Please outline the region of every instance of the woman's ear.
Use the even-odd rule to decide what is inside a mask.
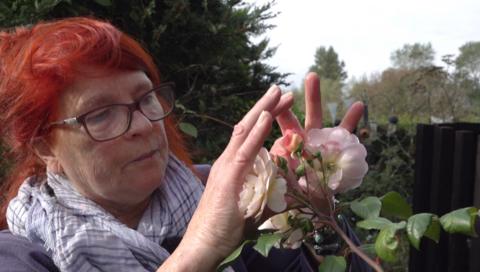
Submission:
[[[57,173],[60,174],[64,173],[63,168],[58,158],[54,153],[49,142],[43,137],[38,137],[34,139],[33,138],[32,145],[33,149],[37,156],[46,164],[47,170],[49,172]]]

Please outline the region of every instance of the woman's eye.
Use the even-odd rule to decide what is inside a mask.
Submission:
[[[151,92],[151,93],[145,96],[142,100],[142,102],[141,100],[142,105],[150,105],[156,103],[158,101],[154,92]]]
[[[86,121],[87,122],[91,124],[97,124],[103,122],[111,117],[112,113],[112,109],[110,108],[106,108],[92,113],[87,116]]]

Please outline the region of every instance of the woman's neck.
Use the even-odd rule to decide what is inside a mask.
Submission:
[[[103,205],[102,206],[122,223],[133,229],[137,229],[139,223],[142,217],[150,202],[150,197],[137,204],[130,206],[123,206],[120,210],[117,205],[115,207],[111,206],[110,207]]]

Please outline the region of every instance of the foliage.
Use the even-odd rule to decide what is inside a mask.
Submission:
[[[376,121],[385,120],[392,116],[397,116],[405,122],[440,122],[473,121],[478,118],[480,103],[479,59],[480,53],[478,45],[474,42],[470,42],[460,47],[461,54],[456,58],[452,55],[446,55],[442,57],[443,67],[433,65],[434,52],[430,44],[407,44],[401,49],[396,50],[392,54],[393,67],[385,70],[381,74],[376,74],[357,80],[353,80],[350,84],[350,94],[352,98],[361,99],[369,105],[369,111]]]
[[[376,132],[371,130],[369,137],[362,141],[367,150],[367,161],[369,165],[369,170],[363,181],[362,186],[354,190],[339,196],[339,200],[344,200],[362,198],[371,195],[378,196],[388,191],[395,191],[404,196],[410,197],[413,193],[414,171],[414,153],[415,147],[414,138],[415,134],[414,127],[405,126],[401,125],[397,126],[379,125]]]
[[[310,67],[309,71],[315,72],[323,79],[329,79],[335,81],[343,82],[347,77],[347,73],[345,69],[345,65],[344,61],[340,61],[338,55],[331,45],[328,49],[323,46],[317,48],[314,59],[314,65]]]
[[[435,55],[435,51],[430,43],[425,44],[415,43],[413,44],[406,44],[401,48],[394,51],[391,55],[391,59],[392,63],[395,68],[406,69],[416,69],[424,67],[432,66]]]
[[[462,88],[466,89],[468,96],[471,100],[472,107],[475,109],[473,115],[478,117],[480,114],[480,42],[468,42],[459,48],[460,54],[456,58],[452,64],[455,68],[455,77]]]
[[[461,71],[466,72],[470,78],[480,84],[480,42],[468,42],[459,48],[460,53],[455,60],[455,64],[458,70]]]
[[[253,43],[253,38],[272,28],[268,21],[277,15],[270,11],[273,1],[259,6],[247,4],[240,0],[212,0],[208,1],[180,0],[90,0],[86,1],[74,0],[5,0],[0,3],[0,25],[4,27],[33,24],[38,21],[73,16],[93,16],[111,21],[115,25],[141,42],[153,56],[160,69],[163,79],[176,82],[177,88],[179,123],[185,123],[180,128],[190,136],[199,136],[188,138],[195,157],[200,162],[209,162],[220,154],[229,138],[233,126],[265,91],[273,83],[284,84],[286,75],[275,72],[274,68],[263,62],[275,53],[275,48],[268,47],[268,38]]]
[[[331,256],[327,256],[320,266],[319,267],[319,272],[340,272],[345,271],[347,266],[346,263],[345,259],[341,257]]]
[[[367,161],[369,165],[369,170],[361,186],[357,189],[338,196],[340,202],[347,202],[353,199],[364,199],[370,196],[380,196],[387,192],[393,191],[399,193],[393,194],[387,194],[380,199],[382,208],[381,212],[384,217],[401,219],[406,220],[411,213],[406,207],[410,205],[413,192],[414,174],[415,126],[405,125],[391,126],[384,124],[378,125],[377,132],[371,131],[369,137],[362,141],[367,150]],[[405,234],[399,233],[399,244],[396,254],[398,257],[394,263],[387,263],[383,265],[386,271],[404,271],[408,265],[409,249],[409,243]],[[355,231],[364,244],[375,243],[374,231],[367,231],[357,227]],[[345,216],[352,219],[352,223],[356,225],[355,216]],[[351,215],[350,211],[344,211],[345,215]],[[404,198],[399,196],[407,197],[405,202],[399,200]],[[401,211],[405,212],[403,215]]]
[[[397,263],[401,263],[404,268],[406,264],[404,256],[409,243],[418,249],[422,239],[426,238],[438,242],[441,231],[477,237],[476,227],[479,210],[473,206],[452,211],[442,216],[430,213],[413,214],[411,205],[400,193],[391,191],[380,197],[369,196],[357,198],[350,202],[346,198],[347,194],[343,194],[346,190],[356,188],[358,185],[349,174],[351,170],[363,177],[367,168],[362,167],[366,155],[356,138],[343,128],[310,129],[304,139],[298,134],[287,134],[281,138],[281,144],[285,149],[274,146],[271,157],[262,156],[260,152],[258,157],[270,159],[262,163],[276,162],[261,172],[259,166],[249,173],[249,182],[259,176],[273,183],[286,180],[288,191],[281,193],[290,198],[288,211],[275,211],[275,215],[263,223],[252,239],[255,244],[253,248],[266,257],[272,247],[296,248],[302,243],[313,249],[316,255],[326,255],[319,267],[319,271],[345,271],[347,267],[347,257],[354,252],[377,272],[387,268],[391,271],[398,271]],[[351,239],[340,226],[344,217],[341,213],[350,213],[355,219],[357,228],[367,231],[369,235],[367,243],[370,249],[368,253],[353,243]],[[260,179],[253,185],[244,186],[241,195],[248,190],[258,191],[266,185]],[[257,205],[258,201],[268,201],[271,195],[266,192],[253,198],[251,204]],[[340,238],[330,245],[325,238],[332,233]],[[345,154],[353,149],[357,151],[348,155],[348,162],[343,160]],[[239,207],[242,207],[244,198],[240,197]],[[398,131],[389,131],[388,138]],[[263,213],[263,206],[259,205],[258,211]],[[245,218],[251,217],[246,212]]]
[[[391,116],[396,116],[404,122],[421,122],[428,123],[432,120],[440,119],[445,122],[468,121],[474,117],[475,108],[470,99],[471,88],[465,78],[460,74],[448,72],[448,68],[437,67],[433,66],[414,70],[396,69],[387,69],[380,75],[374,75],[353,83],[350,93],[352,97],[365,101],[369,107],[369,112],[373,120],[386,120]]]
[[[399,239],[402,237],[396,232],[401,231],[405,231],[411,244],[418,249],[421,239],[425,237],[430,239],[438,243],[440,233],[441,229],[449,233],[461,233],[469,236],[476,237],[477,235],[474,228],[477,220],[478,209],[474,207],[468,207],[452,211],[444,215],[439,219],[438,215],[427,213],[423,213],[411,215],[407,218],[403,218],[405,214],[411,214],[411,206],[405,205],[399,209],[398,205],[393,202],[382,202],[380,214],[385,214],[384,210],[389,210],[390,214],[395,217],[405,219],[397,223],[393,222],[386,218],[382,217],[370,217],[366,218],[364,213],[359,213],[354,209],[351,210],[359,217],[366,219],[357,223],[357,227],[363,228],[369,230],[375,229],[379,231],[375,241],[375,251],[378,257],[388,262],[393,262],[398,258]],[[375,197],[369,197],[359,202],[368,201],[370,202],[375,201]],[[391,192],[381,198],[385,198],[395,193]],[[391,214],[394,209],[397,213]],[[399,201],[406,203],[405,199]],[[396,194],[395,198],[400,197]]]

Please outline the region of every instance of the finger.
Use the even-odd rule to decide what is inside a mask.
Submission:
[[[284,135],[285,135],[288,130],[291,130],[296,133],[303,134],[302,132],[303,130],[298,120],[291,110],[287,110],[282,112],[276,117],[276,120],[281,130],[283,136]]]
[[[320,79],[316,73],[311,72],[306,76],[305,83],[305,109],[306,107],[305,116],[305,132],[313,128],[322,128],[322,113],[321,100]]]
[[[291,108],[294,102],[294,98],[292,93],[290,92],[289,92],[282,95],[279,102],[276,106],[271,112],[272,117],[274,118],[281,113],[288,110],[290,108]]]
[[[262,112],[255,125],[249,133],[245,140],[235,153],[233,157],[234,166],[231,173],[235,176],[241,175],[248,171],[253,163],[255,158],[263,144],[269,133],[271,129],[272,125],[273,118],[269,112]],[[238,183],[241,187],[243,180]]]
[[[265,95],[257,102],[254,106],[243,118],[234,128],[230,141],[226,149],[231,149],[235,150],[240,147],[252,128],[258,120],[260,115],[262,111],[269,111],[273,110],[280,101],[281,93],[280,89],[276,85],[272,85]]]
[[[357,127],[358,123],[361,118],[363,114],[364,108],[364,106],[362,102],[357,101],[351,106],[345,115],[341,122],[340,126],[346,129],[351,132]]]

